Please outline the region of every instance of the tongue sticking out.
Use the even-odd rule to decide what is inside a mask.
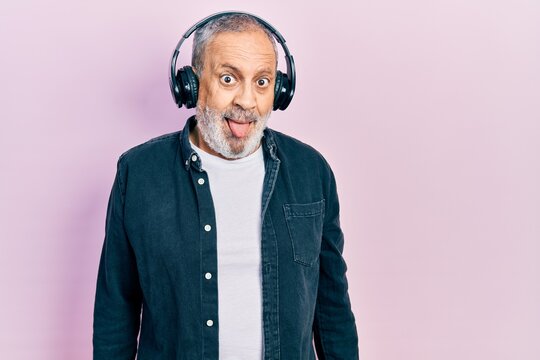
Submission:
[[[235,137],[237,137],[241,138],[246,136],[248,132],[250,125],[250,123],[238,123],[230,119],[226,119],[232,132]]]

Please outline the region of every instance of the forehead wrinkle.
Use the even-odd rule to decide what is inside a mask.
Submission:
[[[246,36],[248,38],[246,42],[250,45],[254,46],[252,45],[263,47],[270,53],[275,55],[274,47],[271,41],[266,37],[265,33],[261,30],[254,30],[256,31],[236,32],[220,32],[214,35],[210,40],[207,45],[208,48],[216,44],[220,45],[224,45],[228,43],[228,45],[240,47],[243,42],[236,39],[232,40],[231,37],[244,38],[243,40],[246,40]],[[222,39],[221,41],[217,41],[218,37]],[[260,38],[255,41],[254,37]]]
[[[261,62],[268,63],[265,65],[272,65],[275,69],[277,66],[277,60],[273,45],[268,39],[263,38],[262,41],[250,39],[243,43],[242,40],[236,42],[232,42],[230,37],[231,33],[226,32],[218,34],[207,44],[205,54],[214,64],[217,58],[225,58],[223,62],[235,63],[235,58],[241,61],[243,60],[251,63],[256,62]],[[234,61],[227,61],[230,57]],[[221,36],[221,41],[218,40]],[[241,33],[240,36],[245,35]]]
[[[214,47],[209,47],[208,52],[209,57],[229,57],[243,59],[250,61],[275,62],[275,56],[273,52],[260,52],[250,51],[241,46],[220,44]]]
[[[243,75],[251,73],[257,74],[265,72],[273,73],[276,66],[275,60],[273,55],[267,56],[263,55],[250,58],[250,57],[239,54],[234,55],[230,54],[223,56],[223,54],[218,54],[209,57],[211,64],[211,68],[216,71],[220,68],[227,67]]]

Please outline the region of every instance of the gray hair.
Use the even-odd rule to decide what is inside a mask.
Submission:
[[[251,31],[259,29],[264,31],[268,37],[273,47],[276,60],[276,68],[277,66],[278,52],[275,39],[272,33],[263,25],[252,16],[248,14],[230,14],[212,20],[202,27],[196,30],[194,34],[192,57],[192,66],[195,70],[197,74],[200,78],[205,60],[204,57],[207,44],[219,33],[224,32],[236,32]]]

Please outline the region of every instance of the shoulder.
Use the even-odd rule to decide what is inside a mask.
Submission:
[[[142,162],[153,161],[171,156],[175,156],[176,152],[177,152],[181,131],[174,131],[176,132],[167,133],[150,139],[144,142],[134,146],[123,152],[119,157],[118,162],[119,166],[125,164],[141,163]]]
[[[321,152],[311,145],[304,142],[290,135],[281,132],[274,129],[268,128],[268,130],[272,133],[277,149],[279,158],[283,161],[292,163],[294,165],[303,164],[307,166],[316,166],[324,170],[332,172],[329,164]]]

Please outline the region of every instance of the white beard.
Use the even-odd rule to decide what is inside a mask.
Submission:
[[[260,116],[238,109],[219,112],[205,106],[204,109],[197,105],[196,112],[197,125],[199,128],[199,132],[208,146],[216,152],[229,159],[239,159],[251,154],[256,150],[259,144],[271,113],[271,109],[267,114]],[[237,138],[232,134],[225,117],[244,121],[248,120],[254,120],[248,135],[243,138]]]

